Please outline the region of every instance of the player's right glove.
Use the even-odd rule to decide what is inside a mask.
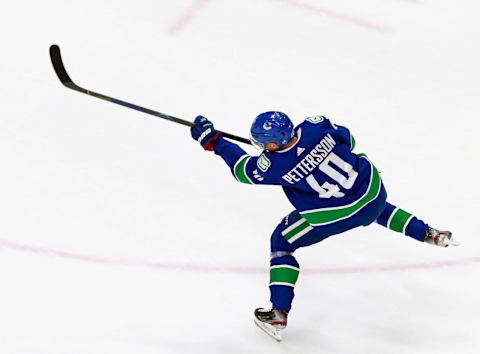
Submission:
[[[197,116],[194,122],[195,126],[191,127],[191,133],[192,137],[200,143],[205,150],[212,151],[214,150],[215,142],[221,137],[221,133],[220,133],[214,128],[213,123],[206,118],[202,116]]]

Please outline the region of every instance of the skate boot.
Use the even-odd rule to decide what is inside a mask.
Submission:
[[[452,236],[452,232],[448,231],[440,231],[430,227],[426,232],[424,240],[424,242],[434,245],[442,247],[447,247],[450,245],[454,246],[458,246],[460,244],[454,240]]]
[[[284,311],[273,308],[271,309],[257,308],[254,313],[254,321],[257,326],[263,330],[268,334],[278,341],[281,341],[281,331],[286,328],[287,323],[288,311]]]

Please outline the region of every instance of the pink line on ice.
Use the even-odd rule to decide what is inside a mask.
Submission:
[[[364,20],[348,15],[340,13],[324,8],[319,7],[299,0],[272,0],[280,3],[305,10],[322,15],[326,16],[332,19],[349,23],[366,29],[378,31],[383,32],[391,32],[390,28]]]
[[[194,2],[185,13],[183,13],[169,29],[167,34],[174,35],[177,33],[189,23],[193,20],[193,19],[200,11],[206,4],[210,0],[195,0]]]
[[[266,274],[268,271],[268,267],[245,267],[223,266],[213,266],[193,264],[186,264],[162,262],[157,261],[128,259],[95,256],[87,255],[66,251],[35,246],[0,240],[0,248],[3,248],[26,253],[31,253],[43,256],[60,258],[93,263],[115,266],[121,266],[133,268],[138,267],[178,271],[227,273],[248,274]],[[346,274],[373,273],[414,270],[425,270],[436,269],[446,267],[465,266],[480,263],[480,257],[462,258],[464,259],[425,262],[380,266],[343,267],[327,268],[318,268],[302,269],[302,274],[307,275],[325,275]]]

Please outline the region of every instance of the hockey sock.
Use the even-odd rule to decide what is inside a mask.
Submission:
[[[426,230],[430,227],[426,223],[406,211],[391,204],[387,202],[385,209],[377,219],[377,223],[394,231],[402,233],[419,241],[423,242],[425,236]]]
[[[290,254],[283,256],[274,258],[271,260],[270,275],[270,282],[269,287],[270,289],[272,306],[278,310],[289,311],[294,297],[294,287],[298,278],[300,269],[298,263],[292,255]]]

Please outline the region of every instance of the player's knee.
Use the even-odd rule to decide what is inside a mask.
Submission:
[[[271,237],[271,253],[280,252],[293,253],[296,249],[289,243],[286,240],[279,229],[277,228],[274,232]]]

